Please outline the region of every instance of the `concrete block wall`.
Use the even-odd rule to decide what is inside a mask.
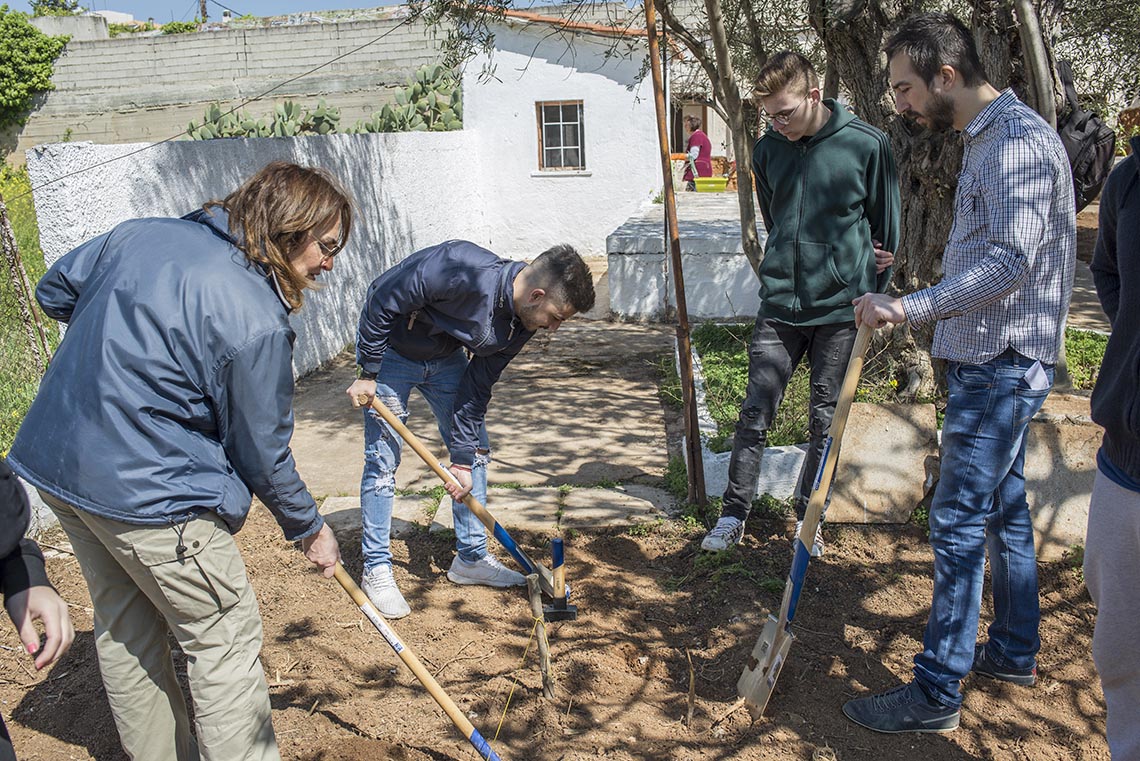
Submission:
[[[273,159],[329,168],[347,186],[355,198],[358,213],[349,245],[337,258],[334,270],[323,278],[324,288],[307,293],[305,305],[291,317],[297,334],[293,367],[298,376],[316,368],[352,342],[367,285],[380,273],[416,250],[454,237],[488,245],[489,235],[477,179],[481,173],[470,132],[404,133],[276,139],[270,138],[172,142],[154,146],[77,143],[48,145],[29,152],[28,163],[39,220],[53,220],[41,228],[41,243],[48,266],[79,243],[105,232],[126,219],[150,216],[182,216],[208,200],[223,197],[244,179]]]
[[[438,31],[417,21],[369,20],[350,22],[217,31],[165,36],[124,36],[113,39],[70,43],[54,66],[54,90],[42,96],[23,128],[0,137],[0,143],[13,151],[8,161],[19,164],[26,149],[39,144],[67,140],[117,143],[162,140],[183,132],[191,119],[200,120],[206,104],[217,100],[230,107],[371,42],[372,44],[312,74],[306,75],[246,108],[252,116],[269,114],[276,103],[292,98],[313,106],[321,96],[342,110],[342,124],[349,126],[392,100],[394,92],[417,67],[439,59]]]

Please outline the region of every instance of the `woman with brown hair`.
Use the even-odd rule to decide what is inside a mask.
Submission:
[[[268,692],[259,656],[262,632],[256,600],[232,535],[242,528],[254,494],[271,510],[289,541],[300,541],[304,555],[330,577],[340,554],[337,542],[297,473],[289,445],[293,427],[292,331],[287,317],[347,242],[353,218],[351,198],[328,172],[275,161],[262,169],[222,201],[214,201],[181,219],[129,220],[61,257],[40,282],[35,295],[47,314],[69,326],[8,457],[14,470],[38,488],[68,534],[93,599],[96,647],[102,676],[123,746],[131,759],[278,759]],[[170,633],[185,653],[196,718],[193,733],[170,657]]]

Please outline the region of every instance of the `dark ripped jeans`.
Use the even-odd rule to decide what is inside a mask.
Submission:
[[[795,326],[757,318],[749,349],[749,377],[745,397],[736,426],[726,491],[723,496],[722,515],[746,520],[756,492],[763,453],[767,443],[767,433],[795,367],[806,354],[810,367],[810,391],[809,446],[800,474],[795,503],[796,519],[803,520],[823,453],[826,439],[857,332],[853,322],[814,326]]]

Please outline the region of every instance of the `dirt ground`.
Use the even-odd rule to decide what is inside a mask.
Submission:
[[[557,699],[544,700],[534,647],[524,660],[533,623],[522,591],[452,586],[443,576],[452,554],[450,538],[421,531],[394,545],[398,577],[414,612],[393,626],[505,760],[746,759],[1107,759],[1103,701],[1089,655],[1094,611],[1077,571],[1067,563],[1041,564],[1042,623],[1039,685],[1031,689],[970,679],[960,730],[947,735],[876,735],[849,724],[839,710],[845,699],[907,680],[911,658],[919,644],[931,593],[929,548],[917,527],[877,529],[828,528],[827,555],[811,564],[795,628],[798,637],[764,718],[752,725],[745,709],[734,710],[736,681],[763,625],[764,611],[777,607],[791,553],[784,522],[761,518],[737,551],[716,563],[698,559],[701,531],[672,522],[641,535],[613,531],[567,538],[568,567],[580,618],[549,629]],[[283,758],[310,761],[475,759],[476,754],[336,584],[313,574],[297,551],[283,542],[268,512],[258,506],[238,538],[261,606],[265,627],[264,665],[271,685],[274,719]],[[72,607],[79,637],[71,651],[45,679],[26,672],[14,633],[4,627],[0,695],[21,759],[123,759],[98,674],[85,586],[74,561],[65,555],[51,559],[48,569]],[[360,573],[359,546],[343,541],[348,568]],[[686,724],[690,656],[695,676],[694,715]],[[516,536],[526,547],[539,547],[546,536]]]
[[[848,698],[892,687],[909,678],[911,658],[919,647],[931,595],[931,552],[919,527],[827,527],[827,555],[811,564],[795,627],[797,638],[765,716],[754,724],[736,702],[735,685],[768,611],[777,607],[791,555],[788,526],[781,519],[760,515],[737,551],[719,557],[699,553],[702,529],[673,520],[639,529],[567,534],[567,568],[580,618],[549,628],[557,697],[543,699],[528,605],[521,591],[454,586],[443,576],[452,556],[451,537],[421,530],[393,543],[397,575],[414,613],[393,625],[502,758],[514,761],[790,759],[832,760],[1109,759],[1104,733],[1104,703],[1089,652],[1095,612],[1082,582],[1078,559],[1040,564],[1042,621],[1038,684],[1033,689],[968,678],[961,729],[945,735],[878,735],[853,726],[839,711]],[[266,509],[256,505],[239,539],[265,623],[264,665],[270,684],[278,742],[286,761],[444,761],[478,756],[335,582],[318,577],[295,548],[284,542]],[[48,674],[32,673],[11,627],[0,627],[0,703],[21,759],[124,759],[99,677],[93,646],[91,612],[85,584],[59,533],[43,538],[51,576],[71,606],[78,637],[72,649]],[[361,561],[356,537],[340,536],[346,566],[359,577]],[[523,534],[514,538],[542,558],[549,535]],[[686,720],[691,673],[695,688],[692,722]],[[659,477],[668,456],[662,439]]]

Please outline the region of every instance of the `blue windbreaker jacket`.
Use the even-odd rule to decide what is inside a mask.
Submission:
[[[370,286],[359,323],[356,350],[357,363],[367,372],[380,373],[384,354],[390,348],[409,359],[421,361],[445,357],[464,347],[473,354],[456,395],[449,452],[453,463],[472,465],[492,388],[504,369],[535,333],[525,330],[514,313],[513,282],[525,263],[504,259],[468,241],[453,240],[416,252],[382,274]]]
[[[289,445],[293,428],[292,330],[274,279],[234,245],[223,209],[213,209],[212,215],[200,210],[180,219],[131,220],[71,251],[54,264],[37,287],[36,297],[48,315],[69,325],[8,456],[13,469],[38,488],[84,511],[132,524],[162,525],[209,511],[217,512],[232,533],[239,530],[249,513],[252,491],[269,507],[290,541],[316,533],[324,522],[298,473]]]

